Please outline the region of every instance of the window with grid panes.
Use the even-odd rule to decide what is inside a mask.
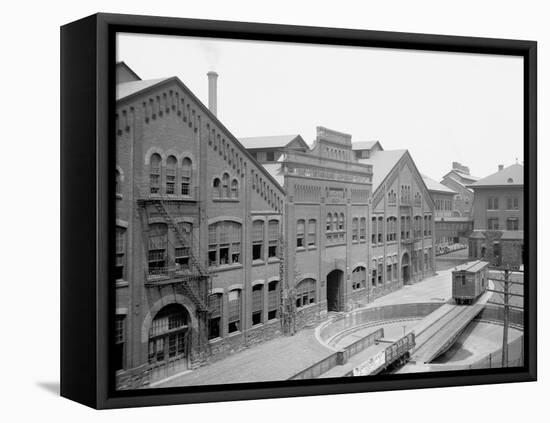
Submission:
[[[377,232],[378,238],[378,243],[383,243],[384,225],[384,221],[383,217],[378,217],[378,228]]]
[[[518,230],[519,228],[519,219],[515,217],[509,217],[506,222],[507,226],[507,230]]]
[[[149,363],[164,362],[167,358],[172,358],[185,355],[185,334],[188,328],[187,321],[187,314],[184,308],[178,304],[170,304],[160,310],[152,321],[149,333]]]
[[[222,194],[221,196],[225,198],[230,198],[230,186],[229,188],[230,181],[230,177],[228,173],[224,173],[222,179]]]
[[[126,246],[125,244],[126,230],[120,227],[116,227],[116,248],[115,271],[115,280],[124,279],[125,255]]]
[[[208,258],[209,266],[213,267],[218,266],[241,263],[241,224],[236,222],[228,221],[223,221],[209,225]]]
[[[301,281],[296,287],[296,307],[299,308],[315,303],[316,297],[316,283],[314,279],[308,278]]]
[[[507,209],[510,210],[515,210],[519,209],[519,201],[518,197],[508,197],[507,200]]]
[[[299,220],[297,221],[296,230],[296,247],[299,248],[304,248],[305,246],[305,221],[303,220]]]
[[[150,193],[155,194],[160,193],[161,181],[161,164],[162,160],[159,154],[156,153],[151,156],[150,161],[150,177],[149,175],[150,183]]]
[[[498,230],[499,228],[499,219],[497,218],[488,218],[487,223],[488,221],[487,228],[490,230]]]
[[[167,225],[162,223],[155,223],[150,225],[149,229],[148,250],[148,266],[149,274],[152,275],[164,274],[167,269]]]
[[[241,290],[233,290],[228,293],[228,333],[236,332],[241,330],[240,324],[241,316]]]
[[[278,313],[280,298],[279,285],[278,281],[271,281],[268,285],[268,320],[274,319],[278,317]]]
[[[360,219],[360,227],[359,236],[360,242],[365,242],[366,240],[366,217],[365,219],[364,217]]]
[[[114,358],[115,366],[115,370],[123,369],[124,357],[124,344],[125,340],[124,329],[125,315],[117,315],[115,318],[115,353]]]
[[[191,179],[192,165],[192,161],[188,158],[184,158],[182,163],[181,176],[181,195],[186,196],[190,196]]]
[[[499,204],[498,197],[488,197],[488,204],[487,209],[490,210],[498,210],[499,208]]]
[[[231,197],[235,199],[237,199],[239,196],[238,182],[237,179],[233,179],[231,183]]]
[[[316,245],[316,220],[311,218],[308,222],[308,226],[307,245],[311,247]]]
[[[179,222],[177,225],[177,229],[181,237],[176,237],[177,241],[177,244],[175,248],[175,258],[176,266],[183,270],[189,269],[189,262],[190,252],[192,248],[192,224],[185,222]],[[183,240],[184,244],[181,244]]]
[[[352,219],[352,242],[358,242],[358,233],[359,227],[358,229],[359,224],[358,217],[357,219],[356,217]]]
[[[270,220],[268,223],[268,258],[274,258],[278,257],[279,230],[279,222],[276,220]]]
[[[169,156],[167,160],[166,167],[166,194],[175,194],[176,175],[177,159],[173,156]]]
[[[221,337],[222,304],[223,296],[220,292],[216,294],[213,294],[208,296],[209,320],[208,335],[208,339],[213,339]]]
[[[258,284],[258,285],[253,286],[252,291],[252,325],[262,324],[263,320],[263,285]]]
[[[252,260],[263,260],[264,258],[263,250],[264,238],[264,222],[259,220],[253,221],[252,242]]]

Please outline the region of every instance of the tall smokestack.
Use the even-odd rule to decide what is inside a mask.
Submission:
[[[217,81],[218,75],[215,71],[211,71],[207,73],[208,79],[208,107],[211,112],[217,117]]]

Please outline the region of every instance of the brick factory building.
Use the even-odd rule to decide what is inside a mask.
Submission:
[[[142,80],[122,62],[117,65],[116,176],[116,348],[117,385],[121,388],[148,386],[171,375],[194,368],[260,342],[323,321],[330,313],[345,311],[365,305],[373,299],[434,273],[434,204],[408,150],[384,151],[379,142],[352,144],[350,135],[319,126],[312,148],[298,135],[236,139],[216,116],[217,73],[209,72],[209,106],[205,106],[177,77]]]
[[[457,192],[427,176],[423,174],[423,179],[434,202],[435,206],[434,222],[436,254],[443,254],[449,251],[450,247],[457,244],[468,245],[468,237],[473,227],[473,220],[468,216],[462,216],[462,212],[456,209],[456,198],[459,196]]]
[[[518,163],[505,168],[500,164],[497,172],[477,181],[469,186],[474,192],[474,229],[469,239],[469,256],[473,259],[482,258],[489,261],[495,265],[506,264],[512,267],[520,267],[524,261],[524,246],[523,241],[524,219],[524,198],[523,191],[524,167]]]

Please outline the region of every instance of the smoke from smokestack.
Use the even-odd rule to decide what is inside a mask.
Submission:
[[[208,79],[208,107],[211,112],[217,117],[217,81],[218,75],[215,71],[211,71],[207,73]]]

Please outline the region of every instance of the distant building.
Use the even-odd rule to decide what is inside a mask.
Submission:
[[[436,254],[440,254],[448,252],[449,246],[458,243],[468,245],[468,236],[473,227],[473,220],[467,216],[461,216],[461,214],[456,208],[455,200],[458,195],[458,193],[444,185],[425,175],[422,176],[435,205],[434,224],[435,222],[435,238]]]
[[[469,239],[469,254],[471,258],[483,258],[496,265],[508,265],[513,267],[522,266],[524,250],[523,237],[524,225],[524,194],[523,190],[524,172],[524,167],[518,163],[505,168],[499,164],[499,171],[468,186],[474,190],[474,229]]]
[[[473,190],[467,186],[476,182],[479,178],[470,174],[469,168],[457,162],[453,162],[451,171],[444,175],[440,183],[456,192],[456,195],[454,199],[454,211],[457,211],[458,216],[465,217],[471,216],[473,203]]]
[[[293,135],[272,136],[260,137],[238,138],[241,143],[257,161],[263,164],[274,163],[278,162],[285,151],[293,150],[294,151],[304,152],[309,151],[309,147],[300,135]]]

